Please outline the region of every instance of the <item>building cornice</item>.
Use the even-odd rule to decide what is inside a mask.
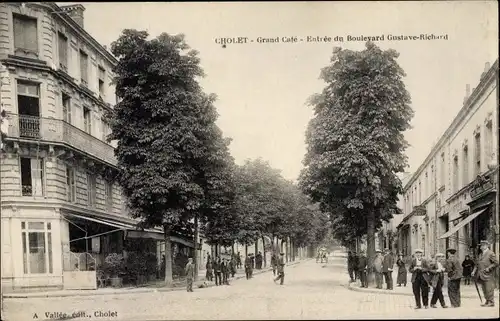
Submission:
[[[465,117],[476,102],[480,98],[482,93],[486,90],[489,84],[497,79],[499,65],[498,58],[493,65],[480,80],[479,84],[467,99],[463,106],[445,132],[431,150],[431,151],[424,161],[414,173],[407,183],[405,185],[403,189],[405,193],[409,188],[428,165],[432,159],[437,153],[444,146],[446,141],[452,133]]]

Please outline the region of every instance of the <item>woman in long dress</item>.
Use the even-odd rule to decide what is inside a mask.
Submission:
[[[399,253],[397,262],[396,263],[398,267],[397,283],[399,287],[400,287],[403,283],[406,288],[407,283],[407,271],[404,260],[403,259],[402,253]]]

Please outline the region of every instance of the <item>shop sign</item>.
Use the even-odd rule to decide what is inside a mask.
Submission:
[[[472,184],[472,189],[471,187],[470,195],[472,199],[476,198],[479,195],[486,192],[494,189],[494,184],[491,178],[491,176],[482,176],[480,174]]]

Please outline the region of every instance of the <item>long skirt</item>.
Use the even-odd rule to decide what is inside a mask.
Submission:
[[[399,285],[403,284],[406,285],[407,281],[407,273],[406,268],[400,268],[398,269],[397,282],[395,282]]]

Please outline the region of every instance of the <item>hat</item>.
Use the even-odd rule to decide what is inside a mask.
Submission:
[[[381,250],[377,249],[376,248],[375,253],[381,253]]]
[[[391,250],[389,248],[385,248],[384,251],[386,251],[386,252]]]
[[[284,255],[284,252],[281,252],[280,255]]]
[[[456,249],[450,248],[451,249],[447,249],[447,252],[451,254],[455,254],[456,253]]]
[[[442,253],[436,253],[435,255],[436,259],[438,257],[442,257],[446,256]]]
[[[485,240],[481,240],[480,243],[480,245],[485,245],[489,246],[490,245],[489,241]]]
[[[417,249],[413,252],[418,253],[423,253],[423,250],[421,249]]]

